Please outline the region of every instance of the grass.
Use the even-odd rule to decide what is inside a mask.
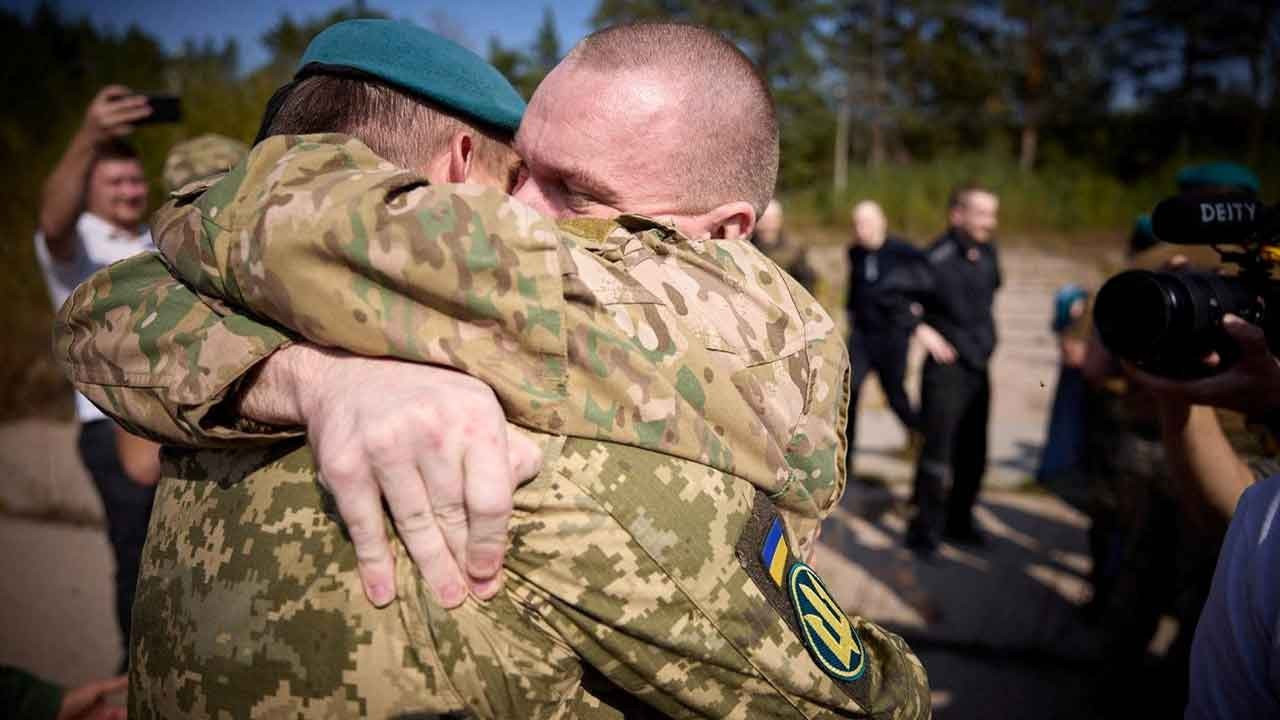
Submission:
[[[1064,158],[1049,159],[1033,173],[1022,172],[1013,156],[997,151],[950,155],[927,163],[885,166],[877,170],[858,168],[850,173],[847,190],[837,196],[827,188],[812,188],[788,194],[788,221],[810,227],[848,228],[848,210],[861,199],[873,199],[884,208],[891,229],[921,243],[936,235],[942,226],[947,198],[952,188],[968,181],[977,181],[993,189],[1000,197],[1001,235],[1047,241],[1060,245],[1081,239],[1126,237],[1138,215],[1149,212],[1156,202],[1175,191],[1175,174],[1183,166],[1222,158],[1173,158],[1158,172],[1131,183],[1107,176],[1083,161]],[[1264,189],[1280,187],[1280,163],[1259,165],[1270,170],[1262,179]]]

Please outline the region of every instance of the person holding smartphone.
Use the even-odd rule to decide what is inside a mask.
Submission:
[[[80,283],[108,264],[154,248],[147,225],[147,184],[142,165],[134,149],[124,140],[137,125],[153,115],[147,97],[113,84],[100,90],[86,109],[85,118],[44,186],[34,248],[55,308],[60,307]],[[108,533],[116,565],[116,613],[123,640],[127,648],[133,596],[159,470],[158,445],[129,434],[107,418],[79,392],[75,399],[77,418],[80,422],[79,453],[103,501]]]

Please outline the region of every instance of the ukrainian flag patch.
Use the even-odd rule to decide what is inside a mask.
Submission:
[[[786,524],[774,505],[762,492],[757,491],[751,514],[745,522],[735,548],[736,557],[754,585],[822,671],[835,680],[842,691],[861,705],[868,701],[865,677],[869,663],[865,648],[852,621],[845,613],[817,574],[789,544]]]
[[[775,518],[769,531],[766,535],[764,544],[761,550],[761,560],[770,577],[778,587],[782,587],[785,573],[790,557],[790,552],[786,540],[782,522],[780,518]]]

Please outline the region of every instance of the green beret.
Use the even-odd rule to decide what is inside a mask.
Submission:
[[[1260,192],[1260,182],[1257,176],[1248,168],[1235,163],[1217,162],[1185,167],[1176,175],[1176,181],[1180,191],[1187,191],[1208,187],[1231,188],[1256,194]]]
[[[525,101],[500,72],[476,54],[449,40],[411,23],[378,19],[359,19],[340,22],[325,29],[313,39],[303,55],[299,68],[299,75],[327,67],[353,69],[375,77],[408,93],[420,96],[450,111],[488,125],[515,133],[525,109]]]

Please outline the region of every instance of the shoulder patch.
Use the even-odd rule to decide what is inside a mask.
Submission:
[[[736,548],[739,562],[757,587],[804,646],[822,671],[837,681],[844,693],[862,705],[868,700],[864,677],[867,667],[865,649],[853,624],[813,569],[797,557],[787,542],[784,522],[771,501],[758,490],[751,517],[747,520]]]
[[[865,652],[860,639],[850,620],[827,590],[815,571],[803,562],[796,562],[790,570],[788,584],[790,597],[807,647],[817,663],[828,674],[841,681],[850,682],[862,676],[866,668]]]

